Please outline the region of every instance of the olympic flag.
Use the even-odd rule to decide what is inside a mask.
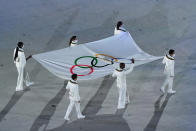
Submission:
[[[112,36],[104,39],[79,45],[74,47],[69,47],[58,50],[51,51],[39,54],[33,55],[33,58],[38,61],[41,65],[47,69],[53,74],[60,78],[69,80],[71,75],[75,73],[79,75],[78,80],[85,80],[94,79],[108,75],[113,73],[114,69],[119,67],[119,63],[123,61],[128,69],[131,63],[130,59],[133,58],[135,59],[135,66],[139,66],[139,65],[151,62],[159,59],[164,57],[160,56],[160,57],[153,56],[147,53],[140,49],[133,39],[129,32],[126,32],[121,34]]]

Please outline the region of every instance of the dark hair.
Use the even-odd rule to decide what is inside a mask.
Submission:
[[[77,78],[77,74],[74,74],[70,77],[74,80]]]
[[[70,39],[69,46],[71,45],[72,41],[76,39],[76,36],[72,36]]]
[[[123,22],[122,21],[118,21],[117,23],[117,27],[116,27],[118,31],[120,27],[121,26],[123,25]]]
[[[120,69],[124,69],[125,67],[125,63],[120,63]]]
[[[22,48],[24,44],[24,43],[20,41],[21,42],[17,42],[19,43],[17,44],[19,48]]]
[[[18,56],[19,47],[20,48],[22,48],[24,44],[24,43],[20,41],[20,42],[17,43],[17,45],[14,57],[14,61],[16,61],[16,59]]]
[[[175,50],[174,49],[170,49],[169,52],[170,56],[171,55],[175,53]]]

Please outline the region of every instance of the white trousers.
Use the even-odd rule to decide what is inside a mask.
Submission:
[[[78,118],[81,116],[82,116],[80,108],[80,103],[76,101],[72,100],[70,100],[70,103],[67,109],[67,111],[65,115],[65,117],[67,117],[68,118],[72,110],[74,105],[75,105],[76,110]]]
[[[129,103],[130,102],[129,97],[129,95],[126,88],[119,87],[121,88],[118,87],[119,94],[118,103],[118,107],[116,108],[120,109],[125,108],[126,103]]]
[[[167,85],[168,87],[168,92],[170,92],[174,89],[172,89],[173,85],[173,81],[174,77],[169,76],[171,75],[166,75],[166,78],[162,86],[162,88],[164,91]]]
[[[16,91],[19,91],[24,90],[23,84],[24,82],[26,86],[28,86],[30,82],[30,79],[28,73],[27,71],[26,73],[25,66],[22,66],[18,64],[20,63],[16,63],[16,67],[18,72],[18,77],[17,82]]]

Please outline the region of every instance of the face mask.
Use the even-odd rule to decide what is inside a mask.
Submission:
[[[74,40],[71,42],[76,43],[78,42],[78,40]]]
[[[173,57],[175,57],[175,54],[173,54]]]

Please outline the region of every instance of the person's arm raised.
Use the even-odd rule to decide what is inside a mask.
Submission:
[[[31,55],[27,57],[26,60],[26,61],[30,59],[31,57],[32,59],[32,55]]]
[[[129,74],[131,72],[132,72],[134,66],[135,60],[133,57],[131,60],[132,62],[131,67],[124,73]]]

